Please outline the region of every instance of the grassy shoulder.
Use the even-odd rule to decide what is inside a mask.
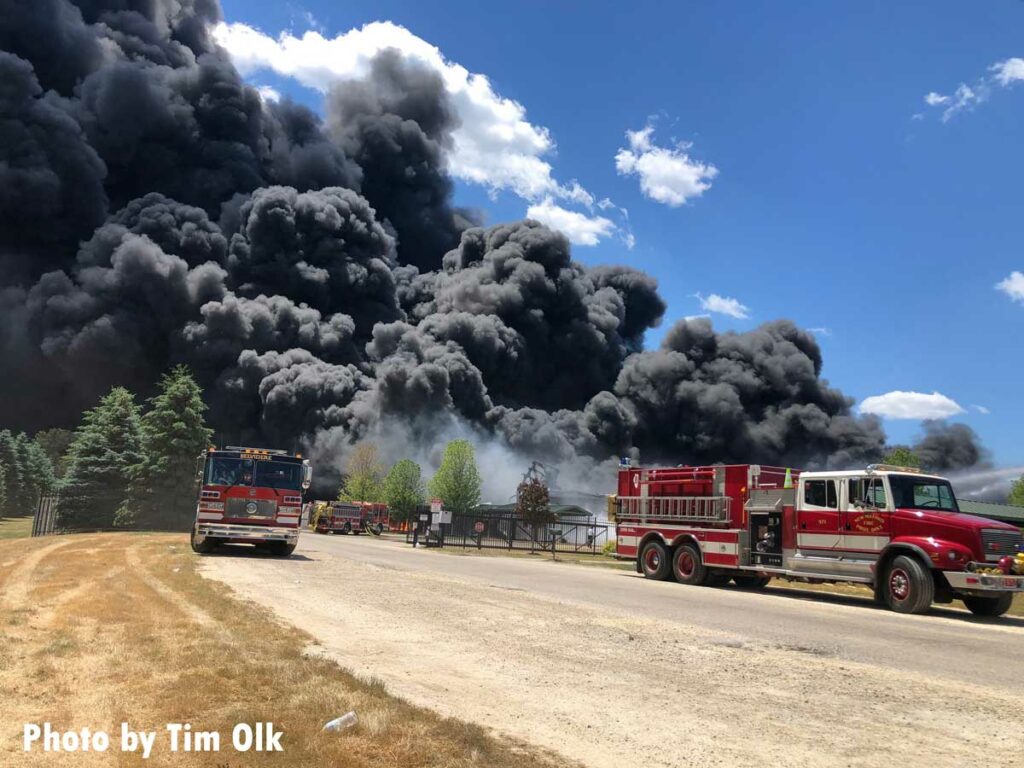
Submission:
[[[152,764],[193,766],[366,767],[431,766],[562,766],[566,761],[530,746],[495,736],[483,728],[417,708],[390,695],[381,684],[355,678],[330,661],[309,652],[311,637],[274,619],[268,612],[232,598],[225,587],[201,578],[185,536],[122,533],[50,537],[0,543],[0,688],[6,696],[0,715],[0,764],[53,766],[128,764],[131,756],[119,754],[116,734],[123,720],[134,729],[158,731]],[[99,728],[113,735],[109,753],[21,753],[22,724],[46,721],[59,729]],[[229,739],[235,723],[263,721],[282,732],[283,754],[235,753]],[[191,723],[193,729],[221,733],[221,752],[171,754],[165,725],[169,723]],[[357,712],[358,726],[339,733],[322,732],[323,723],[350,710]]]
[[[30,537],[32,532],[33,516],[10,518],[0,517],[0,540],[9,539]]]

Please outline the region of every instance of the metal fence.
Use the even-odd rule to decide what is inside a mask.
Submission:
[[[452,513],[452,523],[439,525],[438,530],[433,529],[429,515],[422,514],[417,530],[410,530],[406,535],[406,541],[411,543],[415,538],[427,545],[469,548],[485,548],[524,551],[601,554],[609,538],[609,525],[594,522],[592,518],[565,518],[553,523],[535,526],[529,525],[514,514],[487,515]]]
[[[173,520],[162,519],[155,522],[140,522],[122,512],[125,494],[123,490],[111,491],[104,489],[72,487],[66,486],[41,495],[33,519],[32,536],[40,536],[75,532],[139,530],[180,532],[189,530],[193,519],[192,513]]]

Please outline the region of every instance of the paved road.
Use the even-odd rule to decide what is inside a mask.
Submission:
[[[958,767],[982,754],[1006,765],[1019,764],[1019,671],[1024,668],[1024,620],[981,621],[953,609],[937,609],[927,616],[903,616],[874,607],[869,600],[779,589],[755,593],[647,581],[626,570],[556,563],[544,559],[454,555],[409,547],[395,540],[304,534],[294,558],[280,561],[239,552],[204,560],[204,571],[312,633],[326,653],[359,674],[380,678],[396,693],[417,703],[559,751],[593,766],[645,765],[872,766],[884,763]]]
[[[978,620],[966,611],[937,607],[928,616],[905,616],[875,606],[867,599],[777,588],[758,594],[735,590],[685,587],[673,582],[651,582],[631,571],[553,563],[545,559],[492,557],[456,557],[433,551],[418,551],[392,540],[375,540],[364,536],[332,537],[304,535],[300,552],[327,554],[390,569],[430,573],[490,586],[518,590],[633,616],[678,622],[729,634],[731,641],[789,648],[974,683],[1021,692],[1020,676],[1008,673],[1010,669],[1024,670],[1024,620],[1008,616],[998,620]]]

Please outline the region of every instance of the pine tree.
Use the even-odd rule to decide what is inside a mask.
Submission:
[[[68,429],[54,428],[37,432],[34,437],[35,442],[39,445],[46,454],[53,468],[55,479],[60,480],[66,475],[67,463],[67,454],[75,434]]]
[[[178,366],[162,378],[158,394],[149,400],[149,409],[142,418],[143,453],[142,460],[132,467],[130,492],[126,503],[118,513],[116,524],[163,530],[187,530],[193,522],[196,499],[195,479],[196,459],[209,445],[213,431],[205,424],[206,406],[202,399],[202,391],[187,366]]]
[[[6,478],[5,467],[2,461],[0,461],[0,518],[5,517],[6,505]]]
[[[58,510],[60,527],[76,529],[112,527],[115,514],[127,495],[129,471],[143,460],[140,410],[129,390],[116,386],[95,407],[85,413],[69,450],[69,465]]]
[[[0,516],[10,517],[21,513],[16,512],[14,495],[20,482],[16,440],[10,430],[0,430],[0,465],[3,469],[3,484],[5,488],[5,496],[3,505],[0,509]]]
[[[39,444],[34,440],[22,435],[19,441],[22,486],[20,490],[20,502],[33,514],[39,503],[40,496],[55,488],[56,480],[53,468],[48,456]]]
[[[359,443],[354,448],[346,464],[345,471],[345,480],[339,496],[339,501],[356,502],[381,502],[383,497],[383,485],[384,467],[379,460],[376,446],[371,443]]]
[[[482,481],[476,465],[473,446],[466,440],[455,440],[447,444],[441,464],[437,472],[430,482],[430,492],[443,501],[445,508],[457,512],[463,513],[479,503]]]
[[[402,459],[394,465],[388,474],[384,482],[384,501],[388,504],[391,520],[402,521],[409,519],[418,505],[423,504],[425,491],[421,473],[421,468],[417,463],[409,459]]]

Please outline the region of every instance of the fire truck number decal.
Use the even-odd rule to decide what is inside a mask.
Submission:
[[[859,515],[855,518],[852,523],[854,530],[864,533],[876,533],[882,531],[884,527],[884,520],[881,515],[873,512]]]

